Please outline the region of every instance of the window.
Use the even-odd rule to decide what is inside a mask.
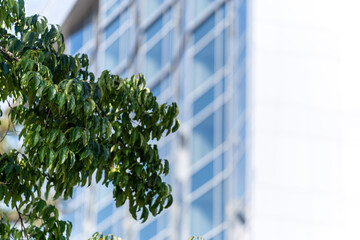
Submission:
[[[191,234],[200,236],[205,234],[212,229],[220,224],[225,221],[225,208],[226,200],[225,183],[226,179],[196,199],[191,203]]]
[[[130,24],[129,9],[127,9],[105,28],[104,32],[106,43],[104,58],[104,69],[114,69],[126,61],[130,53],[131,45],[131,40],[132,32],[130,28]]]
[[[116,7],[120,5],[120,3],[124,0],[115,0],[114,2],[109,5],[108,5],[106,13],[106,16],[108,16],[112,14],[112,13],[116,8]],[[111,1],[107,0],[107,4],[108,3]]]
[[[196,236],[196,235],[200,236],[205,234],[207,232],[212,229],[213,225],[214,215],[213,206],[214,202],[213,195],[213,189],[211,189],[203,195],[191,203],[191,234]]]
[[[142,0],[143,5],[144,3],[145,8],[145,12],[146,18],[150,17],[162,4],[166,0]]]
[[[213,102],[214,98],[214,87],[211,87],[210,89],[203,94],[197,99],[194,101],[193,106],[193,115],[195,115],[198,113],[207,106],[211,103]]]
[[[97,215],[97,224],[101,223],[103,221],[112,215],[113,209],[113,203],[111,203],[104,208],[99,211]]]
[[[141,240],[147,240],[153,237],[157,234],[163,230],[167,227],[168,218],[167,214],[164,214],[162,215],[146,226],[140,231],[139,238]]]
[[[172,37],[173,31],[169,31],[166,35],[147,51],[145,59],[146,61],[146,77],[147,75],[149,80],[150,79],[154,76],[171,60],[172,50]]]
[[[215,70],[215,52],[214,47],[215,45],[213,40],[209,43],[194,56],[194,79],[193,83],[194,85],[194,89],[198,88],[201,84],[207,80],[210,76],[214,74]]]
[[[192,162],[195,163],[197,162],[208,153],[212,151],[214,147],[214,117],[215,116],[211,115],[210,116],[206,118],[206,119],[196,126],[195,127],[194,126],[192,140],[193,138],[192,151]]]
[[[90,18],[80,27],[80,28],[69,37],[70,49],[70,54],[74,55],[76,53],[88,43],[93,37],[93,24]]]
[[[214,175],[214,169],[213,171],[214,165],[212,160],[211,162],[194,174],[191,179],[191,190],[194,191],[205,183],[212,179]]]

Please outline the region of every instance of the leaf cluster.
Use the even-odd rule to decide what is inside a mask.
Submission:
[[[25,17],[23,1],[0,0],[0,100],[17,102],[16,106],[12,106],[9,114],[14,124],[24,126],[18,137],[23,137],[22,152],[14,150],[0,157],[0,198],[9,206],[18,210],[19,218],[24,217],[25,225],[21,231],[17,228],[10,228],[9,222],[4,219],[0,224],[0,237],[5,240],[11,235],[15,240],[24,235],[29,239],[68,239],[71,231],[71,223],[60,221],[56,207],[46,203],[50,191],[54,191],[54,198],[71,198],[75,186],[89,186],[93,180],[107,186],[114,185],[113,195],[117,208],[128,201],[130,212],[134,218],[146,221],[149,214],[156,215],[172,203],[171,187],[160,178],[169,173],[169,162],[159,157],[157,146],[150,144],[151,140],[158,140],[163,136],[176,131],[179,127],[177,104],[158,104],[155,97],[145,86],[145,77],[141,74],[134,75],[129,79],[123,79],[105,70],[98,79],[89,69],[89,61],[86,54],[73,56],[64,54],[64,39],[59,26],[48,25],[46,18],[37,16]]]

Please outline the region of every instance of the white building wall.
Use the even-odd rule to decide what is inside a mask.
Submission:
[[[359,45],[359,17],[356,13],[357,5],[355,1],[302,0],[254,0],[249,2],[249,55],[248,77],[249,89],[249,154],[250,162],[249,172],[250,208],[249,218],[250,240],[340,239],[360,239],[359,224],[360,206],[360,102]]]

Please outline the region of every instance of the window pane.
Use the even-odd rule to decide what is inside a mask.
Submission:
[[[194,101],[193,108],[193,114],[195,115],[203,109],[208,105],[214,100],[214,88],[212,87],[206,92],[204,94]]]
[[[120,22],[119,18],[117,18],[107,26],[105,30],[105,37],[107,38],[117,30],[120,26]]]
[[[130,29],[128,29],[120,36],[119,40],[120,44],[120,50],[119,63],[120,63],[127,59],[129,55],[130,51],[129,43],[130,35]]]
[[[212,189],[206,193],[202,196],[194,201],[191,205],[191,234],[195,236],[199,236],[203,235],[207,232],[212,229],[213,223],[212,225],[213,219],[213,189]]]
[[[171,61],[172,53],[172,42],[173,30],[172,30],[167,33],[167,34],[162,40],[163,47],[162,48],[164,52],[163,55],[162,66],[163,66]]]
[[[194,174],[191,179],[191,185],[192,191],[196,190],[198,188],[211,179],[212,179],[213,175],[213,161],[211,161],[211,162]]]
[[[70,50],[70,54],[74,54],[82,47],[83,43],[83,33],[81,28],[80,30],[75,33],[74,34],[70,36],[70,44],[71,48]]]
[[[213,13],[207,20],[196,29],[195,28],[194,35],[194,39],[195,43],[197,42],[204,36],[212,29],[214,28],[215,20],[215,16]]]
[[[159,41],[156,45],[149,50],[146,55],[146,70],[148,78],[150,78],[156,74],[161,68],[162,49],[161,48],[161,41]]]
[[[113,69],[119,64],[119,39],[116,39],[105,51],[105,68],[108,69],[112,70]]]
[[[157,220],[154,220],[153,222],[149,224],[140,231],[140,240],[147,240],[156,235],[157,231]]]
[[[193,129],[193,135],[192,154],[192,162],[195,163],[208,153],[214,148],[214,117],[215,116],[211,115],[210,116],[198,125]]]
[[[215,66],[214,61],[215,63],[214,52],[214,41],[212,41],[194,56],[194,88],[196,88],[202,84],[208,78],[214,73]]]
[[[119,6],[122,1],[123,0],[117,0],[110,6],[109,6],[108,10],[106,12],[106,16],[112,15],[110,14],[114,11],[112,10],[115,10],[117,6]]]
[[[245,191],[245,157],[244,157],[239,161],[237,162],[236,167],[237,176],[236,179],[237,186],[235,190],[236,190],[236,195],[237,197],[241,197],[244,195]]]
[[[213,0],[195,0],[197,1],[193,1],[193,2],[195,6],[195,16],[197,16],[207,8],[207,6],[211,5],[209,4],[215,1]]]
[[[103,221],[109,217],[110,215],[111,217],[112,211],[112,203],[111,203],[108,205],[100,211],[98,212],[97,217],[97,224],[101,223]]]
[[[146,16],[151,16],[156,10],[164,1],[165,0],[144,0],[144,1],[146,4]]]
[[[146,40],[148,40],[154,36],[162,27],[162,16],[160,17],[152,24],[150,26],[146,31],[145,36],[146,36]]]

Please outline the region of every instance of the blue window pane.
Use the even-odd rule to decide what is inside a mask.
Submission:
[[[154,96],[159,97],[159,96],[161,92],[161,83],[160,83],[156,84],[156,85],[152,87],[151,92],[152,92]]]
[[[212,161],[211,162],[194,174],[191,179],[191,187],[192,191],[196,190],[198,188],[208,181],[213,178],[213,171],[214,165]]]
[[[146,16],[151,16],[160,6],[164,1],[165,0],[146,0],[144,1],[146,4]]]
[[[105,51],[105,68],[110,70],[115,68],[119,63],[119,43],[120,45],[119,39],[116,39]]]
[[[203,12],[210,4],[211,3],[215,1],[216,0],[195,0],[197,1],[192,1],[195,6],[195,16],[197,16]]]
[[[97,217],[97,224],[101,223],[103,221],[110,216],[111,216],[111,215],[113,211],[113,203],[112,203],[108,205],[104,208],[98,212]]]
[[[225,235],[224,231],[220,233],[214,237],[209,240],[225,240]]]
[[[195,236],[201,236],[205,234],[207,232],[212,229],[213,225],[213,219],[214,215],[213,210],[213,188],[199,198],[192,202],[191,207],[191,234]]]
[[[225,214],[226,198],[225,185],[223,180],[221,183],[216,186],[214,190],[215,194],[215,199],[216,197],[214,208],[215,209],[217,218],[214,218],[214,226],[216,226],[224,222],[225,218]]]
[[[194,101],[193,108],[193,114],[195,115],[198,113],[208,105],[214,100],[214,87],[212,87],[197,99]]]
[[[192,162],[194,163],[198,162],[201,158],[211,151],[214,147],[214,117],[215,116],[211,115],[193,129],[193,134],[192,155]]]
[[[70,50],[70,54],[74,54],[82,47],[83,43],[83,32],[81,30],[77,31],[77,32],[70,36],[70,46],[71,46]]]
[[[164,65],[169,62],[171,61],[172,53],[173,46],[172,48],[172,46],[173,30],[172,30],[168,32],[162,40],[163,48],[163,52],[164,50],[163,56],[162,65]]]
[[[93,36],[93,24],[91,21],[87,23],[83,30],[84,44],[90,40]]]
[[[146,40],[148,40],[152,38],[162,27],[162,17],[159,17],[154,23],[150,25],[150,27],[146,30],[145,37],[146,35]]]
[[[243,196],[245,192],[245,165],[246,161],[244,156],[240,161],[237,162],[236,167],[236,181],[237,185],[235,190],[236,192],[236,196],[239,198]]]
[[[213,40],[194,56],[194,89],[201,85],[204,82],[212,75],[214,74],[215,68],[214,44],[214,41]]]
[[[194,39],[195,43],[197,42],[211,30],[214,28],[215,22],[215,14],[212,14],[207,20],[196,29],[195,28],[194,35]]]
[[[122,222],[120,221],[116,221],[116,222],[114,225],[113,223],[111,235],[112,234],[116,235],[114,236],[119,236],[119,237],[123,235],[123,233]]]
[[[117,18],[107,26],[105,30],[105,37],[107,38],[115,32],[120,26],[120,22],[119,18]]]
[[[159,41],[156,45],[149,50],[146,55],[146,70],[148,78],[150,78],[156,74],[161,68],[161,66],[162,60],[161,62],[162,56],[161,41]]]
[[[156,235],[157,231],[157,220],[154,220],[153,222],[149,224],[140,231],[140,240],[147,240]]]
[[[106,235],[113,234],[111,226],[109,227],[103,231],[103,234]]]
[[[221,81],[217,82],[215,87],[216,89],[215,94],[215,98],[216,98],[222,94],[224,93],[226,87],[225,82],[225,78],[221,78],[223,79]]]
[[[216,156],[215,163],[214,174],[215,176],[219,173],[225,169],[225,155],[223,152],[222,154],[217,157]]]
[[[158,218],[157,228],[158,232],[159,232],[167,228],[169,220],[168,218],[168,214],[164,213],[166,214],[164,214]]]
[[[130,52],[129,41],[130,43],[130,29],[128,29],[120,36],[119,40],[120,44],[120,51],[119,62],[125,61],[128,57]]]
[[[106,16],[112,15],[110,14],[114,11],[112,10],[115,10],[117,6],[119,6],[122,1],[123,0],[117,0],[110,6],[109,7],[106,12]]]

